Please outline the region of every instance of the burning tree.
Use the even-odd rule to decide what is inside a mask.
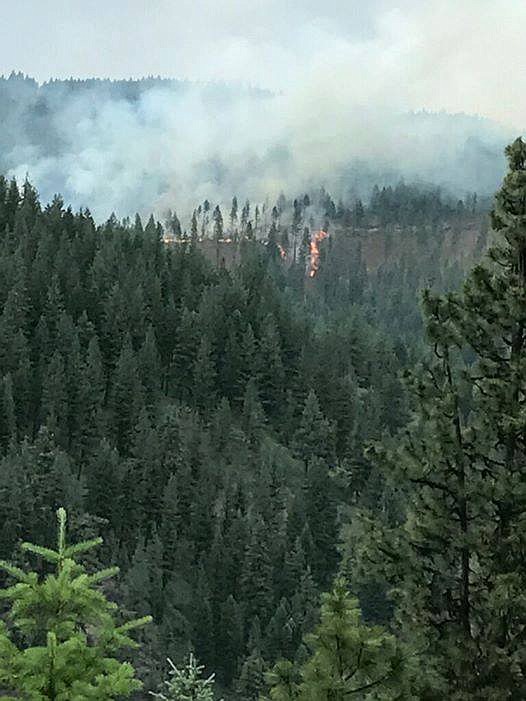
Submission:
[[[318,271],[320,266],[320,243],[330,235],[324,230],[320,230],[313,233],[311,237],[310,246],[309,269],[309,277],[314,278]]]

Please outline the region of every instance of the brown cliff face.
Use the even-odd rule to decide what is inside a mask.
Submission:
[[[404,254],[416,256],[419,248],[427,243],[431,244],[431,238],[437,238],[440,249],[440,255],[452,259],[458,259],[478,257],[477,250],[481,240],[485,241],[485,234],[488,224],[485,218],[481,217],[470,221],[453,225],[444,223],[434,229],[430,227],[413,227],[403,228],[399,226],[387,228],[376,227],[368,229],[357,229],[352,235],[360,242],[362,257],[368,270],[374,270],[384,263],[397,259]]]
[[[371,273],[384,264],[397,261],[403,257],[418,261],[424,252],[435,250],[441,260],[464,261],[469,265],[480,258],[481,251],[485,248],[489,223],[486,216],[481,215],[468,220],[453,222],[445,222],[433,227],[428,225],[403,227],[398,225],[355,228],[335,227],[329,236],[326,232],[314,232],[312,239],[316,244],[313,269],[312,243],[306,274],[313,278],[319,268],[323,266],[330,248],[331,268],[336,262],[336,268],[350,259],[355,259],[359,248],[359,257],[367,270]],[[206,238],[199,240],[197,246],[203,254],[214,266],[231,270],[241,262],[242,242],[226,238],[217,241]],[[279,246],[283,264],[289,266],[292,262],[292,253],[286,252]],[[180,245],[182,243],[168,236],[164,241],[169,245]]]

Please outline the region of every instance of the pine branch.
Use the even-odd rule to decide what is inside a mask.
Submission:
[[[93,574],[87,576],[86,581],[90,584],[95,584],[106,579],[111,578],[115,576],[120,572],[120,568],[116,566],[107,568]]]
[[[99,546],[103,543],[103,539],[100,537],[99,537],[86,541],[81,542],[71,546],[66,547],[63,553],[63,557],[69,558],[73,558],[73,556],[86,552],[94,548]]]
[[[35,579],[35,575],[32,573],[26,573],[21,569],[5,561],[0,560],[0,569],[2,569],[14,578],[18,580],[27,584],[34,584]]]
[[[21,546],[22,550],[30,552],[37,555],[47,561],[52,563],[56,563],[60,562],[61,558],[60,553],[45,547],[40,546],[30,543],[24,542]]]
[[[115,629],[116,633],[125,633],[129,631],[143,626],[148,624],[153,621],[153,617],[149,615],[140,618],[129,621]]]

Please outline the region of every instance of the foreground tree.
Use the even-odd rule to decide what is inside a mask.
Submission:
[[[409,505],[400,525],[389,523],[380,528],[378,518],[363,517],[349,530],[355,558],[369,574],[375,568],[391,589],[400,631],[421,643],[423,668],[433,671],[426,684],[425,699],[518,699],[526,697],[526,663],[524,623],[526,616],[526,402],[526,146],[520,138],[506,149],[510,169],[496,198],[492,226],[499,235],[484,261],[471,272],[461,293],[438,297],[426,292],[423,306],[434,357],[411,380],[415,400],[413,421],[394,449],[384,447],[377,452],[385,474],[401,504]]]
[[[190,653],[187,664],[181,669],[177,668],[172,661],[168,658],[170,679],[164,683],[166,689],[165,693],[159,693],[149,692],[156,698],[165,701],[214,701],[214,673],[207,678],[203,678],[202,673],[205,667],[198,664],[196,659],[192,653]]]
[[[268,676],[271,701],[343,701],[347,699],[382,699],[389,700],[418,698],[411,695],[408,686],[409,658],[404,657],[400,646],[394,637],[378,626],[367,626],[362,622],[357,600],[350,596],[346,583],[343,579],[338,579],[331,592],[322,596],[321,620],[314,632],[306,637],[306,642],[311,651],[311,656],[299,670],[290,661],[279,662]]]
[[[89,574],[77,560],[79,556],[93,549],[103,541],[99,538],[69,546],[66,541],[66,512],[59,508],[58,513],[58,541],[56,550],[26,543],[21,546],[25,552],[36,555],[52,566],[53,571],[42,578],[35,572],[28,572],[2,561],[0,566],[17,582],[0,592],[1,596],[10,606],[6,623],[0,623],[0,685],[3,699],[23,698],[38,701],[76,701],[124,698],[141,687],[130,664],[117,660],[116,653],[120,648],[136,646],[128,635],[130,631],[149,622],[150,616],[120,625],[116,623],[117,606],[108,601],[97,585],[118,573],[116,567]]]

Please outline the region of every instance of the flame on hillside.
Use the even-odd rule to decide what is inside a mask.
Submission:
[[[279,251],[281,259],[284,260],[286,259],[287,255],[287,254],[284,248],[281,244],[277,243],[277,247]]]
[[[326,231],[320,230],[312,234],[310,245],[310,254],[309,277],[314,278],[319,269],[320,261],[320,253],[319,246],[320,242],[327,238],[329,235]]]

